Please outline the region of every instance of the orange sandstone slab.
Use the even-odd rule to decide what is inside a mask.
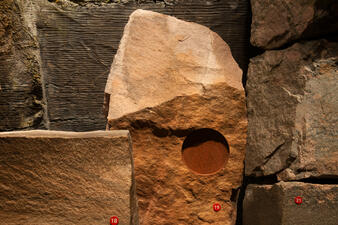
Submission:
[[[159,225],[170,224],[190,225],[199,224],[234,225],[236,218],[237,196],[242,180],[244,156],[245,152],[247,123],[244,90],[242,84],[242,72],[233,58],[229,47],[218,35],[202,25],[187,22],[168,16],[144,10],[136,10],[130,17],[112,65],[105,92],[105,106],[108,122],[107,129],[127,129],[131,132],[135,165],[135,172],[140,219],[142,225],[155,224]],[[219,203],[222,209],[216,213],[213,209],[213,203]],[[185,140],[191,144],[183,147]],[[224,139],[228,145],[219,140]]]
[[[109,224],[110,217],[117,216],[121,225],[138,225],[138,219],[133,172],[132,150],[128,131],[65,132],[59,131],[50,131],[34,130],[36,131],[8,132],[0,133],[0,224],[6,224],[17,225],[21,224],[32,225],[42,224],[46,225]]]

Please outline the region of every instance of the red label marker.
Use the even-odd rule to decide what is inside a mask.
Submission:
[[[217,211],[221,210],[221,205],[217,203],[216,203],[214,204],[213,205],[213,209],[215,212],[219,212]]]
[[[114,216],[110,218],[110,224],[113,225],[118,225],[119,221],[118,217]]]
[[[302,197],[298,196],[297,197],[296,196],[294,200],[296,204],[300,205],[302,202]]]

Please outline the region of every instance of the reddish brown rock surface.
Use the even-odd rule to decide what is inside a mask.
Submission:
[[[118,216],[121,225],[138,225],[138,220],[133,173],[132,151],[128,131],[101,131],[80,133],[70,132],[40,131],[28,131],[24,132],[12,132],[0,133],[0,224],[16,225],[23,224],[31,225],[44,224],[48,225],[109,224],[110,216]]]
[[[305,39],[322,37],[337,34],[338,26],[338,2],[335,0],[275,0],[271,1],[263,0],[251,0],[252,12],[251,39],[251,43],[255,46],[266,49],[272,49],[277,48],[300,39]]]
[[[131,15],[112,66],[106,88],[106,94],[109,129],[129,129],[132,135],[135,164],[135,171],[141,224],[178,224],[182,225],[195,224],[209,224],[228,225],[236,223],[237,189],[241,186],[247,124],[244,92],[241,81],[241,71],[232,57],[228,45],[215,33],[203,26],[149,11],[137,10]],[[198,128],[212,128],[224,135],[230,147],[229,158],[225,168],[213,175],[203,176],[192,173],[183,162],[181,151],[184,138]],[[221,204],[222,210],[218,212],[213,211],[212,205],[217,202]]]

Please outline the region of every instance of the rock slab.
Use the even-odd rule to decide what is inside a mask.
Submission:
[[[141,224],[180,224],[184,225],[193,224],[236,224],[237,193],[242,181],[243,163],[246,140],[246,129],[247,125],[244,89],[241,82],[242,72],[232,57],[229,46],[215,33],[201,25],[180,20],[166,15],[144,10],[136,10],[131,16],[125,28],[118,51],[114,59],[106,86],[106,107],[108,123],[108,129],[129,129],[132,135],[135,164],[135,171]],[[230,147],[229,159],[225,167],[214,175],[204,176],[193,174],[183,162],[181,152],[183,141],[191,132],[201,128],[211,128],[221,133],[226,139]],[[222,210],[216,213],[211,206],[217,202],[221,204]]]
[[[0,219],[2,224],[14,225],[19,224],[35,225],[40,224],[65,224],[69,225],[82,224],[109,224],[110,217],[118,216],[121,225],[138,224],[137,203],[135,193],[135,187],[133,173],[133,167],[132,150],[128,131],[100,131],[79,133],[35,130],[23,132],[8,132],[0,133]]]
[[[317,38],[331,35],[332,34],[337,34],[338,26],[338,2],[334,0],[301,0],[297,1],[287,0],[276,0],[272,1],[262,0],[251,0],[252,14],[251,37],[251,43],[255,46],[265,49],[274,49],[301,39]]]
[[[338,122],[337,118],[338,110],[338,80],[338,53],[338,44],[324,40],[310,42],[298,43],[284,50],[268,51],[261,55],[251,59],[249,67],[247,84],[246,88],[249,126],[248,127],[248,141],[246,157],[246,176],[260,176],[277,175],[280,180],[297,180],[307,178],[338,178]]]
[[[336,225],[338,220],[336,210],[338,206],[338,196],[337,198],[338,185],[335,184],[331,185],[303,183],[301,182],[280,182],[273,185],[261,185],[251,184],[247,187],[244,200],[243,211],[243,225],[292,225],[296,224],[301,225]],[[298,196],[302,198],[302,203],[297,205],[294,198]]]

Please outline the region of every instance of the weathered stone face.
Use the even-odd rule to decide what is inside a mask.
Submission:
[[[132,150],[128,131],[101,131],[80,133],[70,132],[38,131],[14,132],[0,133],[0,220],[2,224],[26,224],[30,225],[43,224],[109,224],[110,216],[118,216],[121,225],[138,224],[137,204],[135,194],[135,188],[133,174]]]
[[[269,225],[273,224],[278,225],[292,225],[297,224],[301,225],[318,224],[333,225],[337,224],[337,215],[336,210],[338,206],[338,196],[337,198],[338,185],[331,185],[313,184],[297,182],[282,182],[272,185],[257,185],[253,184],[249,185],[246,191],[243,208],[243,225]],[[295,198],[299,196],[302,198],[302,204],[295,204]]]
[[[262,0],[251,0],[252,12],[251,39],[251,43],[255,46],[266,49],[271,49],[280,47],[299,39],[324,37],[326,35],[336,33],[338,29],[338,2],[334,0],[300,0],[296,1],[290,0],[276,0],[272,1]]]
[[[135,170],[140,211],[140,224],[235,224],[236,215],[237,189],[241,186],[247,124],[244,92],[241,82],[241,71],[231,55],[229,47],[216,33],[201,25],[185,22],[178,19],[149,11],[137,10],[131,16],[125,30],[107,82],[106,90],[108,118],[108,128],[113,129],[129,129],[132,133],[135,164]],[[230,152],[226,167],[213,175],[203,176],[192,173],[183,162],[181,149],[185,137],[198,128],[211,128],[223,134],[229,145]],[[217,202],[221,204],[222,210],[216,213],[211,206]]]
[[[282,180],[296,180],[310,177],[325,178],[338,177],[338,154],[337,123],[336,116],[338,112],[337,97],[337,77],[338,47],[337,43],[330,43],[323,40],[297,44],[284,50],[276,51],[267,51],[263,55],[252,58],[249,67],[247,86],[247,100],[249,125],[248,130],[248,141],[246,157],[246,175],[257,176],[263,176],[275,174]]]
[[[27,11],[26,2],[18,0],[5,0],[0,2],[0,93],[0,131],[20,129],[35,128],[39,127],[42,123],[43,117],[42,86],[40,70],[38,42],[35,35],[30,28],[30,21],[26,19]]]

